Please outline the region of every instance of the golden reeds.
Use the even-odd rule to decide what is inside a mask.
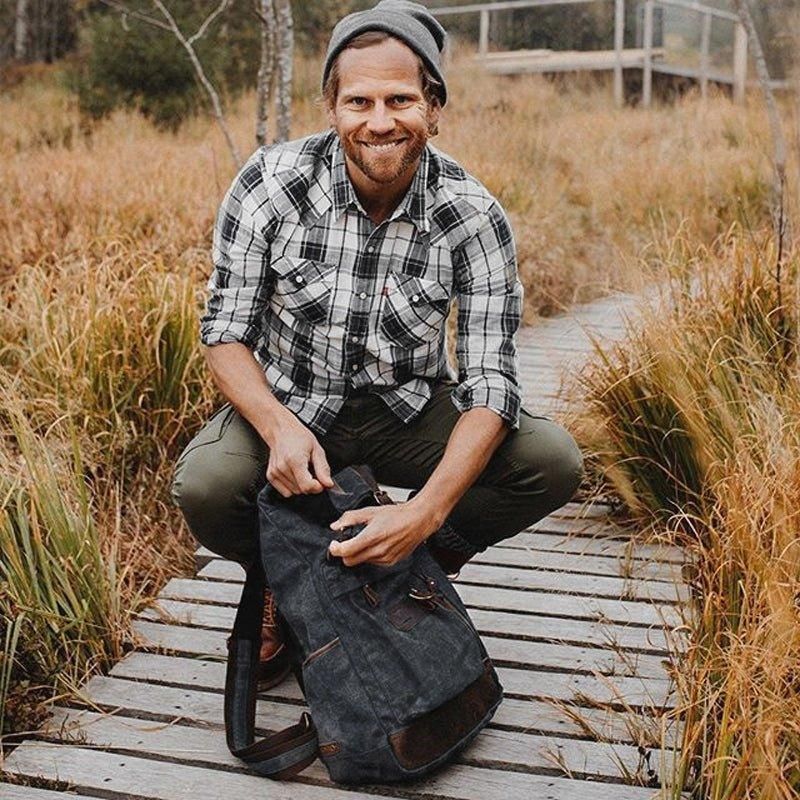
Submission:
[[[796,255],[785,266],[781,293],[775,283],[774,252],[767,244],[733,232],[718,249],[724,256],[700,253],[694,280],[678,280],[674,292],[632,324],[624,341],[610,348],[598,347],[598,357],[582,377],[588,409],[580,429],[608,479],[635,513],[654,520],[655,530],[685,546],[693,564],[694,613],[689,621],[691,643],[676,672],[684,730],[670,797],[689,788],[691,797],[718,800],[789,800],[800,791],[800,544],[800,378],[796,351],[800,320],[800,258]]]

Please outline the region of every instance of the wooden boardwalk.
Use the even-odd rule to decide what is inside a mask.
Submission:
[[[41,735],[24,742],[9,755],[3,767],[16,776],[39,779],[36,788],[0,784],[1,800],[63,800],[65,796],[210,800],[228,796],[263,796],[275,800],[354,800],[371,797],[477,800],[530,797],[545,800],[641,800],[655,797],[657,781],[668,779],[673,752],[660,749],[663,713],[675,704],[669,673],[668,643],[676,649],[674,627],[680,624],[689,592],[681,582],[682,552],[674,547],[637,544],[608,520],[606,506],[571,504],[499,546],[492,547],[465,567],[456,585],[496,664],[506,696],[492,722],[456,761],[429,778],[411,784],[348,789],[332,784],[319,761],[292,783],[274,783],[247,771],[226,749],[222,719],[225,641],[241,591],[242,569],[200,549],[196,578],[172,579],[161,592],[158,605],[135,621],[142,642],[106,675],[92,678],[83,689],[84,705],[58,706]],[[609,338],[618,335],[631,298],[617,297],[578,307],[570,314],[521,331],[519,341],[527,408],[533,413],[555,413],[561,408],[560,379],[585,357],[590,347],[586,329]],[[260,697],[255,724],[263,731],[297,722],[303,703],[293,677]],[[674,742],[676,730],[667,730],[666,743]]]
[[[429,10],[445,22],[454,15],[478,15],[478,58],[489,73],[508,75],[527,73],[555,74],[560,72],[609,71],[614,72],[614,95],[616,104],[621,107],[625,101],[624,70],[642,69],[641,103],[645,108],[651,104],[653,92],[653,75],[659,74],[699,84],[702,97],[707,95],[709,82],[732,87],[734,100],[740,103],[744,101],[748,67],[748,41],[744,26],[736,13],[694,0],[636,0],[641,12],[642,29],[635,48],[626,47],[626,0],[613,0],[614,25],[613,50],[568,51],[524,50],[490,52],[490,17],[523,10],[533,11],[555,6],[593,4],[602,7],[611,5],[611,0],[494,0],[436,7]],[[656,15],[669,10],[694,17],[699,41],[698,63],[669,63],[665,57],[669,48],[660,45],[664,39],[662,15],[660,35],[656,35]],[[712,37],[712,28],[715,23],[726,27],[725,36],[731,35],[732,62],[729,70],[712,68],[711,45],[719,36]],[[683,54],[673,52],[673,56],[684,58]]]

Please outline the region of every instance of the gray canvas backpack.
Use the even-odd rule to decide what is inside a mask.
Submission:
[[[333,780],[341,783],[388,782],[419,777],[444,763],[476,736],[494,714],[502,698],[502,689],[491,661],[457,593],[425,546],[418,547],[410,556],[390,567],[364,563],[350,568],[328,554],[328,545],[334,533],[328,526],[346,510],[392,501],[380,492],[367,466],[348,467],[334,474],[335,487],[315,495],[282,496],[269,486],[259,495],[261,557],[248,572],[229,647],[225,693],[225,721],[228,746],[232,753],[265,776],[282,780],[294,776],[320,756]],[[275,595],[284,633],[291,646],[293,668],[309,707],[297,724],[259,740],[254,737],[256,686],[265,581]],[[341,540],[357,534],[365,525],[356,525],[337,534]]]

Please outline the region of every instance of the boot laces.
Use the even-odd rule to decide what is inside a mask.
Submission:
[[[266,589],[264,596],[264,610],[262,627],[265,629],[273,628],[277,628],[277,608],[273,591]]]

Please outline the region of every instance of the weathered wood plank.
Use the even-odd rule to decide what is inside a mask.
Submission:
[[[72,746],[26,741],[11,754],[6,767],[12,774],[33,775],[70,781],[80,787],[159,800],[174,800],[178,797],[191,797],[195,800],[216,800],[220,797],[254,797],[269,791],[270,800],[364,800],[376,796],[328,785],[321,786],[297,782],[266,782],[263,777],[226,770],[205,768],[112,753]],[[585,800],[588,788],[594,800],[652,800],[653,790],[616,784],[592,783],[506,771],[458,765],[451,765],[429,778],[413,784],[414,793],[464,800],[488,800],[488,798],[534,796],[539,800]],[[385,796],[395,796],[393,787],[375,787]],[[405,785],[403,794],[408,795],[409,787]]]
[[[676,602],[687,599],[687,588],[681,585],[663,582],[639,581],[622,578],[565,572],[548,571],[532,568],[521,569],[512,566],[483,564],[469,562],[462,569],[457,583],[459,587],[465,583],[526,590],[545,591],[559,591],[582,596],[651,600],[666,602]],[[199,578],[236,583],[244,583],[244,572],[240,565],[231,561],[213,560],[197,574]]]
[[[562,50],[541,52],[520,50],[507,52],[489,53],[481,58],[481,62],[486,69],[493,74],[510,75],[522,73],[541,73],[587,71],[612,71],[617,63],[617,55],[615,51],[590,50],[586,51],[570,51]],[[630,48],[622,51],[619,57],[624,68],[642,67],[649,60],[642,48]],[[650,63],[654,58],[663,57],[664,53],[663,48],[653,48]]]
[[[494,547],[474,557],[470,563],[520,567],[530,569],[539,569],[580,574],[589,574],[645,581],[661,581],[671,584],[683,582],[682,565],[673,563],[647,560],[615,558],[585,554],[579,555],[558,552],[525,550],[521,548],[504,548]]]
[[[505,566],[621,578],[627,580],[662,581],[671,585],[682,581],[682,565],[666,562],[633,559],[613,558],[585,554],[579,555],[561,552],[524,550],[520,548],[509,548],[491,547],[484,552],[476,554],[469,564],[486,564],[496,566]],[[230,573],[233,577],[241,568],[238,563],[229,561],[201,547],[204,553],[196,552],[198,571],[211,562],[230,564]],[[207,573],[204,577],[226,580],[227,576],[223,568],[214,566],[220,572]]]
[[[458,592],[467,607],[518,612],[533,613],[602,622],[606,621],[645,626],[661,626],[676,627],[684,622],[675,606],[658,605],[641,601],[615,600],[541,592],[530,592],[464,584],[456,584]],[[238,606],[242,588],[236,584],[210,581],[172,578],[160,593],[163,598]]]
[[[646,762],[635,747],[548,737],[486,728],[452,763],[497,769],[512,768],[534,773],[564,774],[581,779],[604,778],[625,783],[622,764],[629,775],[644,774]],[[221,719],[216,718],[214,730],[175,724],[154,728],[152,722],[118,714],[113,716],[71,709],[57,709],[47,728],[58,738],[81,737],[80,743],[147,754],[154,753],[175,761],[207,764],[213,766],[241,767],[241,763],[227,750]],[[259,733],[276,729],[274,721],[256,712],[256,727]],[[324,781],[326,777],[324,766],[320,762],[306,775]],[[650,750],[650,764],[657,765],[666,754],[659,750]],[[299,708],[294,713],[299,717]]]
[[[639,545],[631,531],[602,519],[581,519],[575,518],[568,520],[562,519],[552,516],[548,516],[530,526],[527,531],[545,531],[551,533],[563,533],[575,536],[584,536],[614,538],[623,540],[635,549]],[[675,552],[683,557],[682,552],[676,548]]]
[[[548,516],[558,518],[577,518],[581,519],[602,518],[608,517],[612,512],[613,507],[609,504],[600,502],[569,502]]]
[[[0,781],[0,797],[3,800],[92,800],[89,795],[70,793],[19,785],[15,785]]]
[[[491,724],[505,728],[540,734],[550,733],[566,737],[590,736],[608,742],[641,744],[660,747],[663,741],[672,746],[672,736],[662,741],[661,730],[663,717],[649,714],[647,708],[638,713],[607,708],[574,705],[564,698],[524,699],[505,697]],[[129,654],[111,670],[111,678],[148,682],[151,689],[162,684],[180,688],[198,689],[207,692],[219,694],[224,686],[224,665],[219,662],[176,656],[136,652]],[[303,695],[291,675],[287,680],[261,694],[262,698],[280,702],[303,703]],[[507,671],[501,668],[497,671],[502,680]]]
[[[512,547],[535,550],[550,550],[580,554],[589,554],[623,559],[630,556],[647,560],[651,559],[679,564],[685,563],[685,556],[679,549],[657,545],[635,544],[628,540],[618,538],[592,537],[573,534],[559,535],[559,531],[540,531],[534,532],[524,531],[491,547]]]
[[[668,677],[661,658],[651,655],[617,652],[609,649],[580,647],[571,645],[532,642],[486,636],[483,641],[489,655],[497,664],[586,674],[621,675],[663,679]],[[184,654],[225,657],[227,633],[213,630],[185,627],[142,620],[134,620],[132,627],[149,648],[157,647]]]
[[[671,685],[668,680],[619,676],[587,675],[498,666],[497,671],[506,694],[524,698],[554,699],[571,702],[577,697],[584,698],[590,703],[629,705],[638,708],[652,708],[657,710],[674,706],[674,700],[671,696]],[[207,677],[214,674],[216,682],[209,685],[210,689],[219,689],[224,686],[224,665],[221,660],[203,660],[202,675]],[[130,663],[126,660],[112,670],[111,675],[122,677],[143,677],[129,674]],[[142,679],[155,682],[171,682],[155,673],[148,672]],[[220,667],[218,675],[212,667]],[[163,669],[171,669],[168,663]]]
[[[458,584],[468,583],[498,587],[551,592],[558,591],[599,598],[652,600],[667,603],[677,603],[688,599],[687,589],[683,585],[588,574],[578,575],[568,572],[545,571],[537,569],[519,569],[514,567],[477,564],[470,562],[462,569]]]
[[[191,766],[137,757],[129,754],[117,754],[74,746],[42,742],[26,741],[9,756],[5,766],[9,773],[68,781],[85,790],[109,792],[133,797],[166,800],[190,797],[194,800],[216,800],[220,797],[254,797],[269,791],[270,800],[368,800],[375,795],[328,786],[311,785],[306,783],[270,781],[256,775]],[[391,789],[381,796],[390,797]]]
[[[469,614],[481,635],[491,635],[583,645],[590,645],[649,653],[653,655],[665,655],[670,652],[684,652],[686,639],[679,633],[667,634],[662,627],[647,628],[599,623],[559,618],[472,609]],[[140,613],[140,617],[146,620],[231,631],[236,610],[229,606],[190,603],[160,598],[153,607]]]

